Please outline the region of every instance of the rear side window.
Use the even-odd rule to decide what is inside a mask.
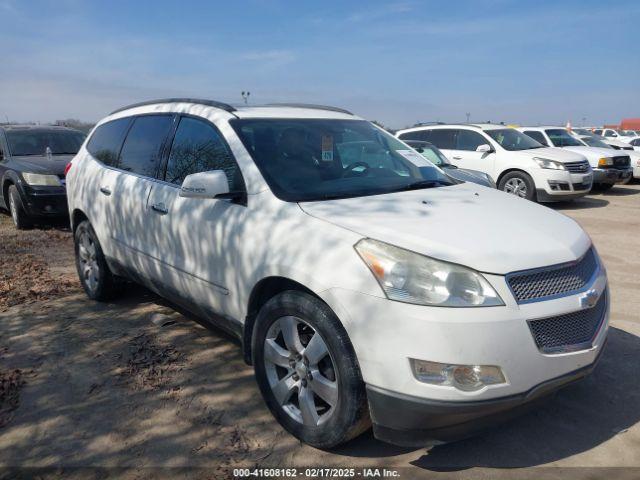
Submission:
[[[422,140],[427,141],[431,143],[440,149],[444,149],[451,150],[456,149],[456,135],[457,131],[452,129],[434,129],[425,131],[426,135]]]
[[[425,136],[426,132],[424,131],[418,130],[416,131],[412,131],[403,133],[398,136],[402,140],[422,140]]]
[[[524,131],[523,133],[537,141],[543,145],[548,146],[548,143],[545,138],[542,132],[536,131]]]
[[[475,132],[467,130],[459,130],[457,136],[457,150],[472,151],[476,151],[477,147],[481,145],[484,145],[489,143],[483,136]]]
[[[124,118],[105,123],[97,127],[87,145],[87,149],[93,157],[108,166],[115,166],[121,146],[129,126],[131,122],[131,118]]]
[[[149,115],[135,118],[134,122],[127,135],[121,151],[117,167],[122,170],[149,177],[155,177],[162,151],[162,147],[170,130],[173,118],[169,115]]]
[[[226,144],[221,137],[220,133],[211,125],[203,121],[184,116],[178,125],[169,156],[165,177],[166,181],[178,185],[182,184],[185,176],[196,173],[217,170],[223,170],[227,177],[230,191],[245,191],[244,184],[240,170]]]

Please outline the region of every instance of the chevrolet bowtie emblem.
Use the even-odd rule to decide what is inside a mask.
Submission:
[[[595,290],[591,289],[586,292],[580,299],[580,303],[583,308],[590,308],[596,305],[599,298],[599,293]]]

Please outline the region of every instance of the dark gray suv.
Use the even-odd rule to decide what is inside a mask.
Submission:
[[[85,134],[79,131],[64,127],[32,125],[0,125],[0,184],[1,188],[0,205],[9,211],[15,224],[18,229],[26,228],[39,219],[68,216],[65,183],[65,168],[84,142]]]

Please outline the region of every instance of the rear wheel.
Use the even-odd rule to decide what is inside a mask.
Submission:
[[[15,185],[11,185],[8,190],[9,202],[9,208],[12,219],[16,228],[20,230],[28,228],[32,226],[32,224],[25,210],[17,188]]]
[[[289,291],[278,295],[265,304],[259,313],[253,337],[255,374],[262,394],[272,413],[285,429],[304,442],[319,448],[330,448],[357,436],[369,427],[370,423],[364,385],[353,349],[340,322],[326,304],[309,294],[295,291]]]
[[[534,183],[532,179],[527,173],[520,171],[508,172],[499,182],[499,189],[511,194],[533,201],[536,201],[536,192]]]
[[[75,254],[77,271],[83,288],[88,296],[92,299],[100,301],[110,300],[116,296],[119,292],[118,285],[106,262],[103,252],[96,235],[89,221],[85,220],[80,223],[75,231],[74,238]]]

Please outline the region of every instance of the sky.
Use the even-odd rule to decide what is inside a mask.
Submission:
[[[162,1],[0,0],[0,121],[49,121],[71,118],[95,122],[122,105],[157,98],[184,96],[242,103],[241,91],[250,91],[249,103],[302,102],[340,106],[395,129],[421,121],[463,122],[469,120],[530,124],[549,124],[598,125],[640,115],[640,3],[636,1],[549,0],[527,1],[488,0],[410,1],[268,1],[264,0],[206,1]]]

